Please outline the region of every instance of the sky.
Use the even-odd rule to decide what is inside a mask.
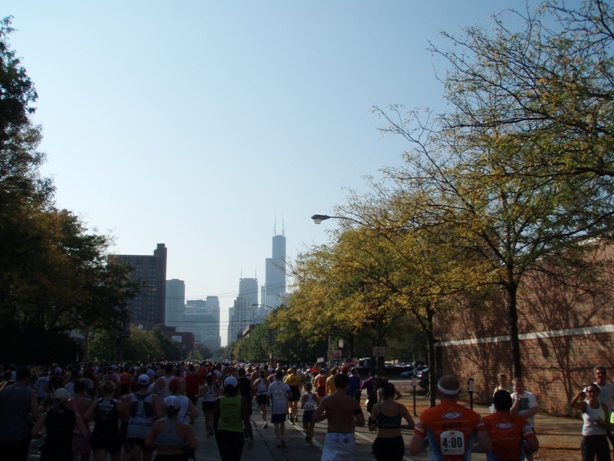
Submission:
[[[218,296],[222,310],[222,343],[226,342],[227,312],[237,295],[240,277],[255,277],[264,284],[266,258],[271,256],[273,235],[285,233],[289,263],[301,252],[329,241],[333,219],[316,226],[310,218],[315,213],[330,214],[348,198],[348,190],[368,191],[365,175],[379,176],[381,167],[401,165],[406,142],[377,130],[386,124],[370,109],[401,103],[407,110],[423,106],[445,111],[442,86],[435,73],[445,73],[445,61],[426,50],[430,41],[447,50],[452,45],[440,37],[441,31],[459,34],[462,26],[492,26],[491,15],[505,8],[524,9],[525,0],[382,0],[224,1],[190,0],[89,1],[2,0],[0,17],[12,15],[15,32],[8,38],[39,93],[34,121],[43,126],[44,138],[41,147],[48,157],[41,173],[54,179],[57,205],[79,215],[91,231],[113,236],[112,253],[150,255],[160,242],[168,247],[167,278],[185,280],[187,300]]]

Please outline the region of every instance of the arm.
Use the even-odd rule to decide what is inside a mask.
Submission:
[[[31,430],[31,435],[34,437],[40,437],[40,431],[42,428],[45,422],[47,414],[42,412],[34,425]]]
[[[191,427],[184,423],[183,422],[184,430],[183,437],[184,437],[189,448],[195,451],[198,449],[198,442],[195,436],[194,432]]]
[[[248,410],[248,406],[249,404],[245,398],[241,398],[242,408],[242,416],[244,427],[247,432],[249,438],[248,449],[251,450],[254,444],[254,437],[252,427]]]
[[[516,414],[517,416],[519,409],[520,399],[517,393],[513,393],[512,395],[513,401],[511,409],[510,407],[510,413],[512,414]]]
[[[399,388],[395,388],[395,396],[394,400],[397,400],[401,398],[402,397],[402,393],[397,389]]]
[[[486,453],[490,452],[492,449],[492,443],[487,431],[484,429],[485,430],[481,430],[476,433],[476,440],[480,446],[484,449]]]
[[[220,403],[219,398],[215,400],[213,415],[213,429],[217,434],[219,422],[220,416],[220,411],[219,407]]]
[[[145,445],[147,448],[154,449],[155,447],[155,441],[157,436],[157,432],[158,426],[163,423],[156,421],[152,426],[148,432],[145,439]]]
[[[409,429],[414,429],[415,425],[415,423],[409,412],[405,406],[401,404],[401,413],[403,417],[407,423]]]
[[[153,393],[152,398],[152,405],[154,409],[154,418],[157,420],[162,419],[165,415],[164,401],[160,397]]]
[[[569,405],[573,408],[584,412],[586,409],[586,405],[587,405],[585,401],[586,395],[583,391],[581,391],[577,394],[576,394],[570,402]]]
[[[311,424],[312,428],[314,426],[316,422],[319,422],[323,420],[327,417],[325,413],[326,402],[327,398],[323,398],[321,403],[316,409],[312,417]]]
[[[97,405],[97,400],[92,400],[92,401],[87,409],[84,413],[83,417],[85,421],[90,421]]]
[[[364,414],[363,414],[359,403],[355,401],[356,402],[356,406],[354,412],[354,416],[356,420],[356,425],[360,427],[366,426],[365,425],[365,421]]]
[[[417,455],[423,451],[427,445],[426,440],[421,434],[414,432],[411,440],[409,446],[409,451],[411,455]]]
[[[368,422],[368,427],[370,431],[374,431],[377,430],[377,416],[379,415],[380,405],[379,403],[373,406]]]
[[[85,426],[85,424],[83,420],[79,414],[75,412],[75,424],[77,428],[78,428],[81,435],[81,436],[86,437],[87,435],[87,430]]]
[[[537,451],[539,447],[539,442],[536,436],[534,436],[526,439],[525,440],[527,444],[530,448],[532,453]]]
[[[38,420],[40,413],[38,404],[36,396],[36,392],[32,391],[30,403],[30,410],[32,417],[33,420]]]
[[[194,404],[191,400],[189,400],[189,404],[188,411],[192,419],[194,419],[198,418],[199,415],[197,407]]]
[[[604,412],[605,418],[604,420],[598,419],[598,424],[602,425],[606,430],[611,430],[610,415],[610,413],[605,403],[601,403],[602,408]]]

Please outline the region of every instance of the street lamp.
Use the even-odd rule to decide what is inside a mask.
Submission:
[[[339,219],[352,221],[358,224],[364,224],[359,221],[355,219],[349,217],[341,216],[332,216],[320,214],[314,214],[311,218],[314,222],[315,224],[319,224],[323,221],[330,219]]]

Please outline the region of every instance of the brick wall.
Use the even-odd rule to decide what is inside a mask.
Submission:
[[[520,289],[518,302],[520,343],[525,387],[537,395],[542,411],[554,414],[568,414],[567,404],[582,386],[593,381],[592,367],[597,364],[605,365],[614,381],[614,277],[611,271],[612,248],[601,247],[591,255],[592,269],[599,268],[597,277],[588,268],[576,274],[567,271],[563,275],[552,266],[550,274],[538,271],[528,273]],[[469,377],[474,379],[476,391],[473,398],[480,403],[490,403],[492,394],[497,382],[496,376],[500,371],[511,375],[512,365],[507,314],[505,304],[499,296],[484,302],[472,302],[471,307],[460,309],[447,317],[437,319],[436,337],[440,343],[442,361],[440,371],[455,374],[464,383]]]

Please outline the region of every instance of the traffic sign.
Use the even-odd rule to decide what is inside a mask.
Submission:
[[[377,339],[373,341],[373,346],[378,347],[386,347],[386,340],[384,339]]]
[[[376,357],[385,357],[385,347],[378,346],[374,346],[373,349],[373,356]]]

